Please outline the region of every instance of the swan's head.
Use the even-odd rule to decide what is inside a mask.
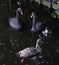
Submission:
[[[21,15],[23,15],[23,11],[21,9],[20,11]]]
[[[24,59],[23,55],[22,57],[23,53],[22,54],[20,50],[17,54],[16,52],[17,57],[23,58],[21,60],[22,65],[24,61]]]
[[[35,12],[32,12],[31,17],[31,19],[34,15],[35,17]]]
[[[18,52],[16,53],[17,57],[20,57],[21,53],[22,52]]]
[[[21,15],[23,15],[23,12],[21,7],[19,7],[18,10]]]
[[[22,5],[20,4],[22,3],[17,1],[17,5]]]
[[[18,51],[20,52],[16,53],[17,57],[24,58],[26,55],[25,51]]]

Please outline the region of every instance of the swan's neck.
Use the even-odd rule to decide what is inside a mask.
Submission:
[[[33,17],[33,21],[35,24],[35,14]]]
[[[33,18],[32,27],[34,27],[36,29],[35,17],[34,15]]]
[[[39,45],[41,40],[42,39],[37,39],[36,44],[36,50],[37,48],[38,52],[41,52],[41,49]]]
[[[22,9],[19,7],[16,11],[16,17],[18,20],[18,16],[19,17],[21,13]],[[20,13],[20,14],[19,14],[19,13]]]

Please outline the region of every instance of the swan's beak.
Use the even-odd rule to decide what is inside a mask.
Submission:
[[[32,15],[31,18],[33,17]]]
[[[23,13],[24,12],[20,11],[21,15],[23,15]]]
[[[31,18],[36,15],[35,14],[34,12],[33,12],[32,11]]]

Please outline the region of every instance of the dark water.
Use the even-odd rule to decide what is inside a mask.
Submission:
[[[0,65],[47,65],[57,64],[58,62],[58,60],[57,60],[59,56],[59,54],[58,56],[59,50],[58,52],[55,50],[59,49],[58,42],[59,44],[59,37],[58,32],[59,34],[58,27],[59,29],[58,24],[58,20],[51,17],[50,16],[48,13],[42,10],[41,9],[39,13],[42,15],[39,15],[39,20],[42,21],[46,21],[46,23],[49,28],[52,32],[52,33],[50,37],[51,38],[49,38],[44,41],[46,43],[42,45],[43,50],[42,53],[44,57],[41,59],[37,59],[33,60],[29,59],[26,59],[23,64],[21,63],[21,59],[16,57],[15,53],[22,49],[23,49],[29,46],[32,47],[30,46],[35,46],[36,39],[37,39],[39,34],[41,34],[39,32],[37,33],[33,36],[30,31],[31,27],[31,23],[30,14],[28,16],[28,20],[27,17],[24,18],[25,15],[24,14],[22,21],[24,22],[22,22],[24,26],[22,27],[24,27],[23,30],[19,31],[21,30],[14,30],[9,26],[8,19],[7,21],[5,20],[6,21],[1,21],[0,26]],[[28,14],[26,13],[25,13],[26,15]]]

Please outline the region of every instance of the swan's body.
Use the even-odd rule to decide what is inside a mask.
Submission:
[[[39,53],[36,48],[32,47],[27,47],[29,48],[26,48],[20,51],[19,52],[20,55],[17,55],[22,58],[31,57],[37,55]]]
[[[39,41],[37,42],[36,43],[36,47],[28,47],[22,50],[15,54],[19,57],[22,58],[26,58],[34,56],[40,53],[41,51],[41,49],[39,45],[38,46]]]
[[[33,17],[33,21],[31,31],[34,32],[40,31],[43,30],[44,27],[42,22],[36,22],[35,19],[35,13],[33,11],[31,17]]]
[[[12,28],[17,29],[21,29],[21,23],[20,25],[16,17],[14,18],[10,18],[10,23],[9,23]]]
[[[20,9],[19,7],[16,12],[16,17],[12,18],[9,19],[10,22],[9,23],[12,28],[17,29],[21,29],[22,27],[20,23],[20,17],[19,13],[23,14],[22,13],[21,7]]]

